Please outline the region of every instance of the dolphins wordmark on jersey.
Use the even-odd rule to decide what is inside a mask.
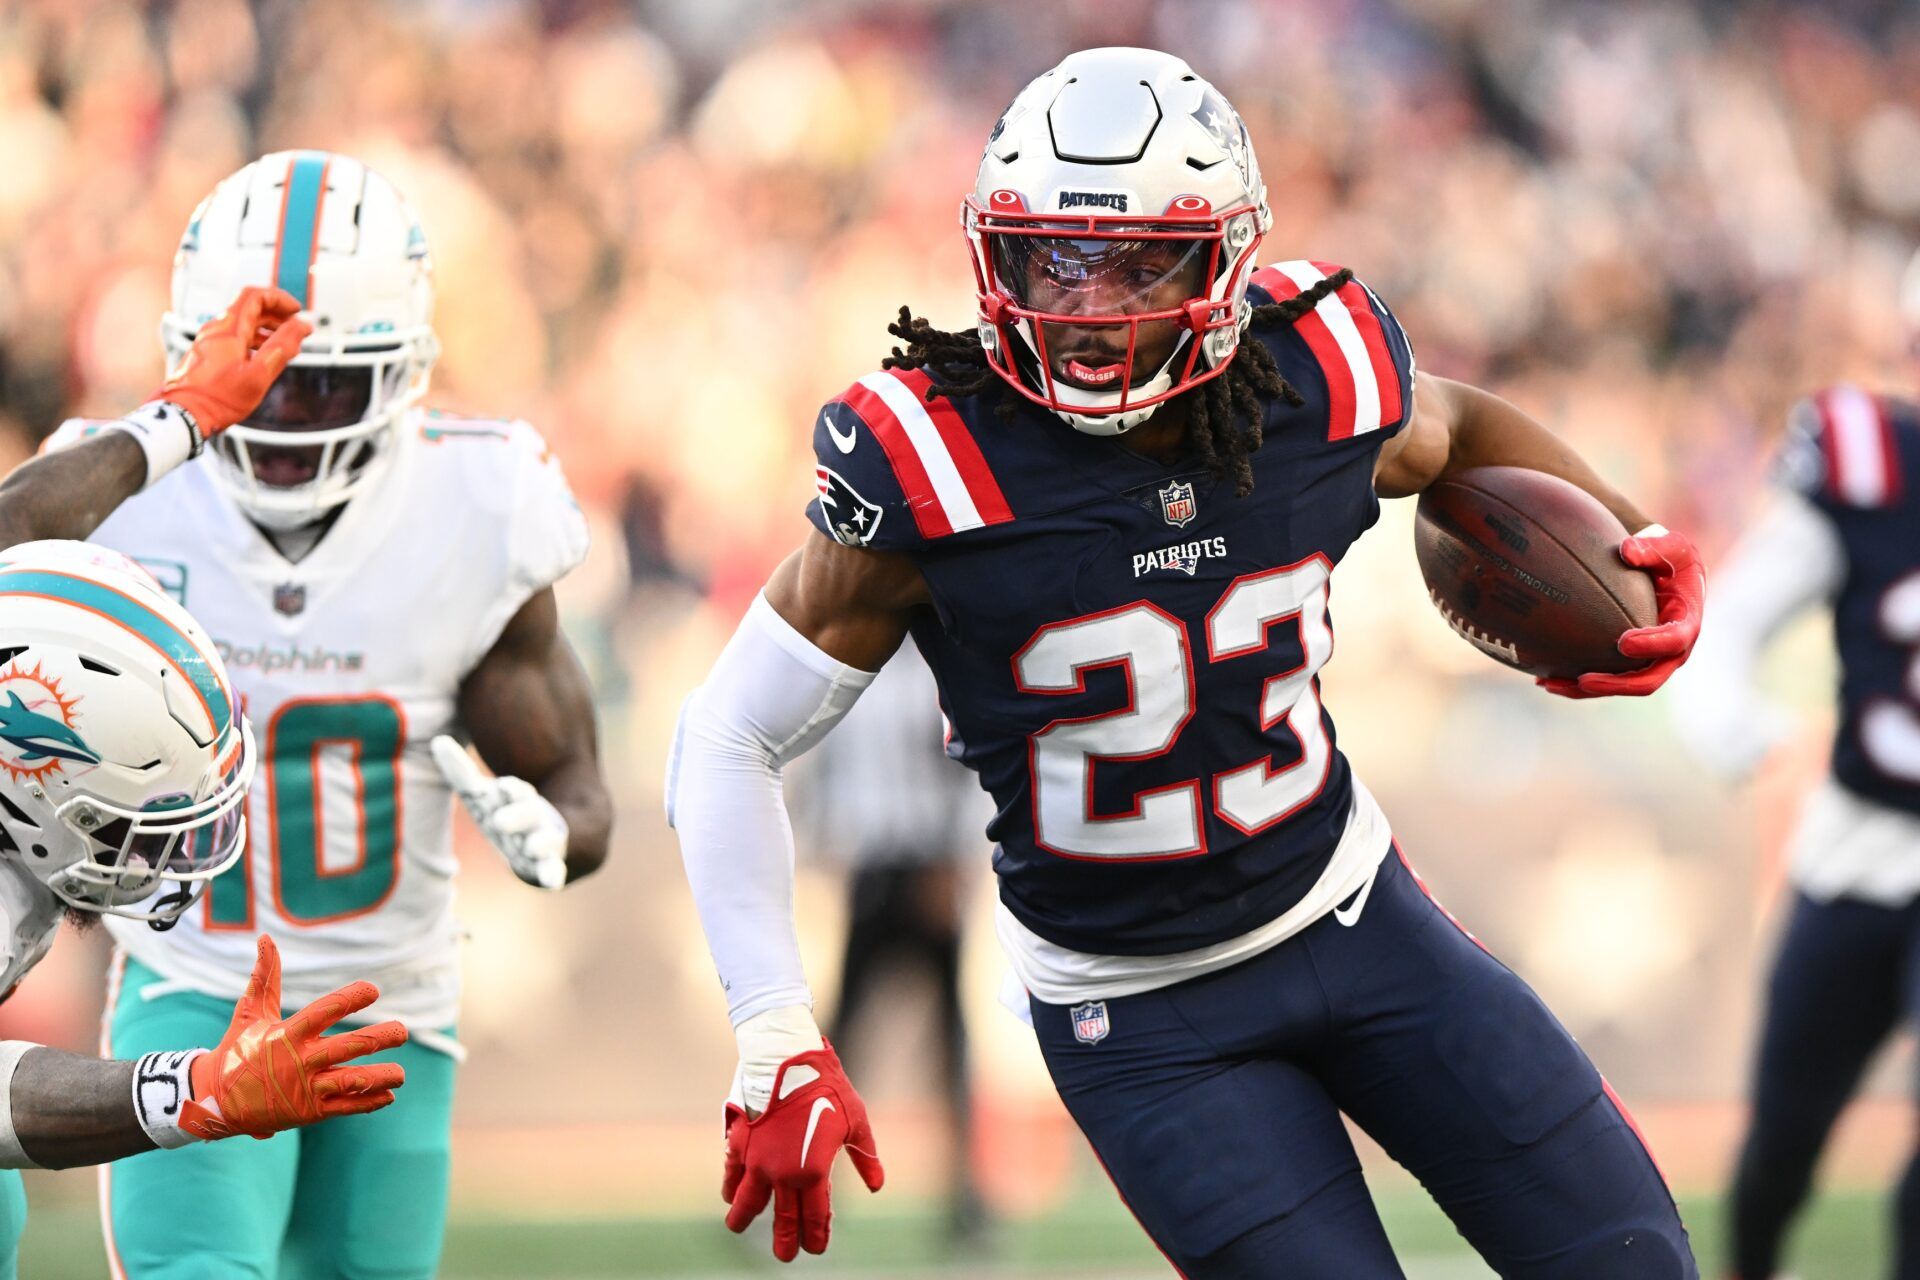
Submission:
[[[1379,513],[1371,475],[1381,445],[1403,425],[1412,399],[1413,356],[1397,320],[1365,286],[1350,282],[1289,329],[1253,330],[1306,403],[1265,405],[1264,445],[1252,455],[1255,489],[1244,499],[1192,457],[1164,465],[1019,400],[1010,418],[997,412],[999,392],[929,400],[926,370],[870,373],[822,409],[815,430],[819,493],[807,512],[820,531],[845,543],[911,556],[935,601],[911,625],[953,729],[949,752],[978,772],[998,807],[990,826],[1003,903],[1038,936],[1092,954],[1161,955],[1214,944],[1273,921],[1310,889],[1338,844],[1354,804],[1351,775],[1319,697],[1317,674],[1334,647],[1327,595],[1334,566]],[[1338,268],[1292,261],[1258,271],[1248,295],[1256,305],[1290,297]]]

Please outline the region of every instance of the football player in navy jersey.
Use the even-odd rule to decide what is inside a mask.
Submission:
[[[1651,693],[1680,665],[1695,637],[1705,580],[1689,542],[1654,525],[1539,425],[1489,393],[1420,373],[1394,315],[1344,268],[1301,260],[1255,267],[1271,213],[1244,125],[1222,96],[1174,56],[1132,48],[1079,52],[1025,88],[993,131],[963,214],[978,287],[978,329],[948,334],[904,313],[893,330],[906,344],[820,412],[814,534],[776,572],[680,717],[667,802],[739,1039],[723,1187],[737,1231],[772,1202],[777,1256],[827,1247],[829,1170],[840,1147],[872,1190],[884,1177],[864,1108],[813,1020],[792,918],[791,849],[779,770],[829,730],[909,632],[935,672],[955,754],[994,796],[1000,933],[1059,1094],[1154,1241],[1191,1278],[1400,1276],[1339,1114],[1345,1112],[1419,1178],[1502,1276],[1670,1279],[1697,1275],[1673,1201],[1634,1127],[1585,1055],[1530,990],[1438,909],[1397,854],[1388,821],[1338,749],[1316,680],[1332,649],[1329,575],[1389,497],[1478,464],[1530,466],[1579,484],[1636,531],[1620,554],[1654,577],[1662,621],[1619,642],[1644,668],[1552,685],[1571,697]]]
[[[1787,1230],[1806,1198],[1819,1152],[1873,1054],[1897,1026],[1920,1016],[1920,404],[1838,384],[1794,406],[1768,507],[1728,560],[1694,668],[1675,687],[1675,727],[1702,760],[1730,778],[1745,777],[1790,730],[1787,718],[1760,696],[1753,677],[1760,652],[1791,619],[1818,604],[1832,608],[1841,679],[1839,715],[1829,774],[1807,802],[1792,840],[1790,912],[1770,980],[1755,1075],[1753,1112],[1733,1187],[1731,1275],[1739,1280],[1773,1277]],[[1895,1275],[1920,1277],[1920,1155],[1915,1156],[1898,1187]],[[1905,299],[1910,320],[1920,319],[1919,257]]]

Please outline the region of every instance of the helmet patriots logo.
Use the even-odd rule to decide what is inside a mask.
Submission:
[[[866,546],[877,532],[884,514],[883,509],[859,495],[846,480],[833,470],[821,466],[816,468],[816,486],[821,507],[836,540],[847,546]]]
[[[0,674],[0,767],[18,781],[59,771],[63,760],[92,765],[101,763],[99,755],[90,749],[74,728],[74,708],[78,699],[64,697],[57,681],[38,666],[24,672],[15,664]]]

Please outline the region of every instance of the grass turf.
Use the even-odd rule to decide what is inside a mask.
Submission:
[[[833,1247],[825,1259],[803,1259],[797,1270],[819,1276],[996,1278],[1067,1276],[1113,1280],[1168,1276],[1169,1270],[1114,1199],[1090,1195],[1049,1218],[1001,1224],[988,1251],[959,1258],[945,1247],[941,1220],[932,1215],[862,1209],[837,1215]],[[517,1220],[499,1215],[455,1218],[450,1227],[442,1276],[447,1280],[608,1280],[617,1277],[712,1277],[794,1272],[771,1261],[763,1232],[735,1238],[722,1228],[716,1213],[711,1219]],[[1849,1192],[1823,1195],[1802,1219],[1790,1261],[1801,1280],[1864,1280],[1886,1270],[1885,1201],[1879,1193]],[[1392,1191],[1379,1197],[1384,1219],[1411,1280],[1461,1280],[1488,1276],[1437,1209],[1418,1192]],[[106,1272],[96,1214],[78,1207],[32,1212],[21,1251],[19,1275],[36,1280],[92,1280]],[[1722,1257],[1721,1205],[1712,1199],[1691,1199],[1682,1205],[1705,1275],[1717,1273]]]

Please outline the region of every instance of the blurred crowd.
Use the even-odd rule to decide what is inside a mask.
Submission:
[[[1277,222],[1263,254],[1350,264],[1400,314],[1425,369],[1496,388],[1564,434],[1640,505],[1717,551],[1750,510],[1786,405],[1841,376],[1899,388],[1914,381],[1895,288],[1920,228],[1920,23],[1896,3],[1763,4],[1553,0],[566,0],[0,0],[0,451],[19,456],[68,413],[124,410],[150,391],[162,366],[156,331],[174,245],[198,199],[255,153],[296,146],[350,151],[389,175],[421,211],[437,263],[443,354],[432,399],[446,408],[527,417],[553,442],[597,527],[596,557],[563,598],[595,670],[626,805],[611,885],[642,890],[649,905],[553,944],[610,947],[652,1009],[701,1027],[685,1108],[699,1115],[724,1084],[724,1023],[657,812],[658,763],[674,710],[772,564],[801,539],[813,411],[887,352],[886,324],[903,302],[948,328],[969,322],[972,287],[955,215],[990,126],[1020,84],[1075,47],[1136,42],[1181,53],[1242,109],[1261,157]],[[1733,1096],[1739,1084],[1763,876],[1750,809],[1709,795],[1678,766],[1654,710],[1554,706],[1456,641],[1424,606],[1398,510],[1341,575],[1341,655],[1326,679],[1343,744],[1466,915],[1560,1006],[1618,1081],[1664,1096]],[[567,1007],[506,960],[474,978],[507,984],[471,1024],[483,1041],[515,999]],[[1817,654],[1788,677],[1816,709],[1825,678]]]

